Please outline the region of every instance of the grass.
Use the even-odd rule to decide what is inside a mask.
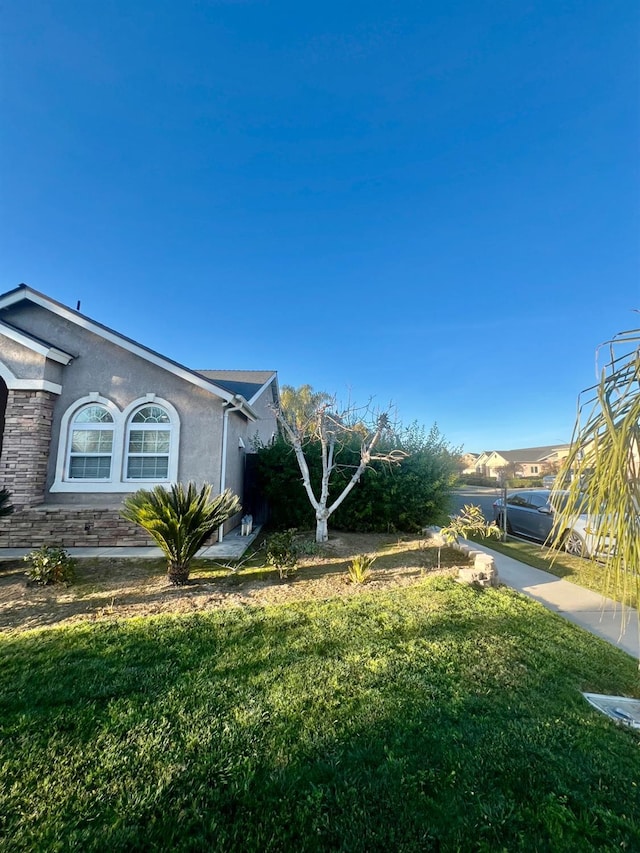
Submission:
[[[637,663],[623,653],[507,589],[479,591],[437,577],[403,589],[270,607],[230,609],[184,617],[159,617],[89,623],[0,636],[0,849],[13,851],[54,850],[373,851],[555,851],[640,849],[640,788],[638,784],[640,736],[609,721],[585,703],[580,690],[639,695]]]
[[[593,560],[576,557],[560,551],[555,551],[537,543],[511,538],[504,542],[491,538],[482,539],[474,537],[468,537],[473,541],[518,560],[526,564],[550,573],[558,577],[589,589],[615,600],[622,601],[621,597],[614,588],[603,564]],[[623,603],[637,608],[639,603],[635,594],[631,590]]]

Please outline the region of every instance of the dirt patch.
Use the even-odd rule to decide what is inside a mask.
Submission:
[[[197,561],[193,564],[190,583],[183,587],[173,587],[167,582],[164,562],[160,560],[122,559],[77,560],[77,582],[69,587],[27,587],[24,562],[0,563],[0,631],[10,631],[70,623],[79,620],[95,620],[166,613],[185,613],[227,607],[274,604],[297,600],[318,599],[359,594],[367,590],[413,584],[426,576],[440,573],[453,574],[460,563],[460,554],[444,547],[438,560],[438,550],[423,539],[375,534],[339,533],[321,547],[308,540],[303,543],[309,553],[300,559],[298,571],[282,581],[275,570],[264,566],[264,553],[259,551],[240,567],[223,566],[212,561]],[[348,582],[347,569],[352,558],[359,553],[376,554],[370,581],[362,586]]]

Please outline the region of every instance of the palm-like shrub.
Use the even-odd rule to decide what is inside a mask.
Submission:
[[[555,482],[570,482],[567,501],[557,511],[552,532],[556,549],[566,546],[565,531],[571,528],[577,514],[582,513],[588,516],[588,531],[591,539],[590,558],[602,562],[607,594],[625,601],[640,597],[640,374],[640,329],[620,333],[601,347],[609,358],[601,367],[599,383],[579,394],[577,419],[568,456],[563,461]]]
[[[366,583],[370,576],[371,572],[371,567],[375,561],[376,555],[360,554],[354,557],[347,570],[350,581],[355,584],[362,584]]]
[[[0,489],[0,517],[9,516],[14,510],[13,506],[9,503],[10,493],[9,491],[3,488],[4,489]]]
[[[137,524],[149,533],[163,551],[167,559],[167,571],[170,582],[179,585],[186,583],[189,577],[190,563],[205,540],[217,527],[241,509],[238,497],[228,490],[211,499],[212,486],[206,483],[199,491],[191,481],[186,487],[179,483],[171,486],[170,491],[158,485],[152,490],[140,490],[125,499],[121,514],[123,518]]]

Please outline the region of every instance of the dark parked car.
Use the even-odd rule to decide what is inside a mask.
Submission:
[[[555,511],[567,501],[568,492],[564,491],[549,492],[548,490],[520,490],[508,494],[506,518],[508,533],[519,535],[544,543],[549,540],[553,528]],[[573,524],[561,533],[560,541],[565,551],[576,556],[589,557],[593,546],[593,538],[587,531],[587,515],[576,514]],[[493,504],[494,518],[499,527],[503,528],[503,501],[501,497]]]

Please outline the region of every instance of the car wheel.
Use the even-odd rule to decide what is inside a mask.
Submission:
[[[569,530],[565,535],[563,542],[564,549],[568,554],[579,557],[588,557],[588,554],[586,544],[582,537],[574,531]]]

